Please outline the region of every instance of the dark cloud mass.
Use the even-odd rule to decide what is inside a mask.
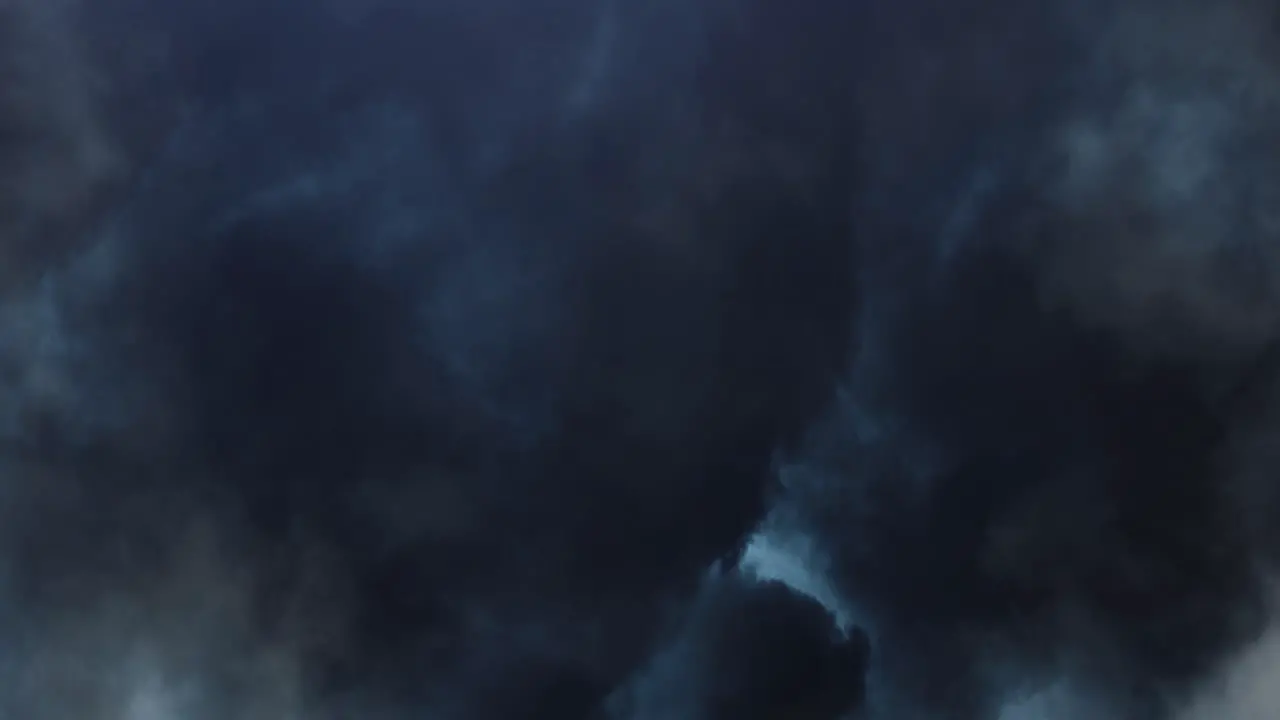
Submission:
[[[905,720],[1236,720],[1280,714],[1274,646],[1277,350],[1275,121],[1280,118],[1280,15],[1254,0],[1089,2],[849,1],[324,0],[308,3],[0,0],[0,633],[0,717],[40,720],[404,720]]]

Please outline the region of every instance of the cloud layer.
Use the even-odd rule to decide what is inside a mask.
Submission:
[[[232,3],[116,0],[91,5],[2,2],[0,185],[0,630],[0,713],[29,718],[321,720],[347,716],[465,720],[834,719],[858,706],[871,718],[1240,720],[1272,715],[1274,528],[1276,402],[1277,62],[1273,11],[1263,2],[832,2],[418,2]]]

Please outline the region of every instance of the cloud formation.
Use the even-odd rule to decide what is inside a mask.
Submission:
[[[1270,709],[1276,493],[1275,121],[1277,77],[1272,11],[1264,2],[861,2],[416,2],[242,3],[114,0],[90,5],[2,3],[5,88],[0,237],[0,626],[18,639],[0,651],[0,710],[29,718],[322,720],[339,717],[561,720],[909,718],[1243,720]]]

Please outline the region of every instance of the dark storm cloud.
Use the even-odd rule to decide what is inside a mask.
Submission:
[[[765,509],[774,449],[797,436],[824,401],[845,359],[853,303],[848,217],[851,151],[838,137],[851,103],[845,83],[811,73],[843,55],[815,7],[799,22],[776,10],[738,14],[711,33],[707,14],[672,3],[637,9],[572,2],[534,9],[449,3],[299,9],[290,4],[173,6],[126,0],[88,10],[120,103],[131,98],[145,122],[121,108],[117,136],[137,163],[127,188],[68,261],[42,267],[40,289],[11,306],[20,379],[10,389],[16,407],[50,386],[56,398],[15,416],[6,437],[5,616],[24,629],[7,649],[3,709],[20,717],[405,717],[428,711],[454,718],[586,717],[657,648],[713,561],[734,557]],[[780,599],[777,625],[810,628],[804,667],[822,667],[834,627],[816,604]],[[857,688],[859,662],[830,656]],[[796,106],[794,96],[817,102],[822,114]]]
[[[867,51],[884,62],[867,80],[869,127],[888,147],[864,169],[878,179],[863,200],[865,294],[861,350],[838,408],[813,430],[811,449],[783,472],[794,501],[779,510],[780,525],[808,534],[851,614],[869,623],[874,639],[881,716],[974,717],[1169,717],[1195,694],[1262,631],[1269,608],[1264,585],[1275,538],[1265,531],[1275,510],[1269,442],[1273,369],[1269,251],[1275,236],[1258,207],[1277,171],[1264,128],[1274,124],[1270,89],[1277,75],[1269,18],[1259,4],[1190,2],[1111,9],[1029,2],[1008,26],[996,22],[938,43],[908,12],[885,9],[880,32],[901,44]],[[1228,702],[1196,700],[1231,717],[1266,704],[1266,694],[1236,691]],[[1029,703],[1019,697],[1052,684]]]
[[[86,228],[86,219],[101,208],[128,170],[128,158],[109,132],[103,107],[105,79],[83,51],[83,37],[74,2],[37,3],[18,0],[0,5],[0,41],[6,49],[0,64],[0,167],[0,194],[1,282],[6,287],[31,283],[26,267],[62,257]]]
[[[715,571],[709,576],[669,645],[656,655],[648,668],[611,700],[612,717],[640,720],[651,718],[834,718],[861,704],[868,650],[865,634],[856,629],[846,633],[838,628],[833,613],[816,600],[778,581],[762,581],[736,571]]]
[[[4,255],[24,258],[3,310],[3,578],[0,710],[21,718],[403,718],[834,718],[866,694],[872,718],[1223,717],[1267,707],[1273,640],[1251,643],[1267,624],[1275,550],[1273,121],[1277,82],[1272,13],[1263,2],[1090,3],[666,2],[177,3],[114,0],[43,16],[16,3],[18,63],[30,93],[4,96],[5,122],[48,141],[14,143]],[[728,570],[767,511],[766,538],[803,548],[826,608],[794,590]],[[59,239],[52,252],[28,252],[37,237]]]

